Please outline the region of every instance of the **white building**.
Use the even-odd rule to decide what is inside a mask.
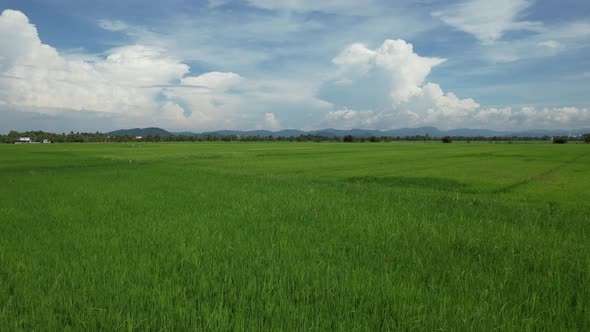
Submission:
[[[30,137],[18,137],[20,138],[16,139],[14,143],[17,144],[28,144],[32,143],[32,141]]]

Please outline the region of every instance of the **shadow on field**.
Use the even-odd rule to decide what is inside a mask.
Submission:
[[[389,177],[384,177],[365,176],[361,177],[351,177],[344,180],[348,183],[365,184],[372,184],[395,187],[402,187],[425,188],[439,190],[451,191],[469,193],[475,192],[470,185],[453,180],[433,177],[405,177],[401,176]]]
[[[60,160],[48,162],[38,165],[20,165],[4,167],[0,164],[0,171],[4,173],[13,174],[39,173],[54,172],[88,171],[102,170],[113,166],[120,167],[128,167],[129,165],[136,166],[140,163],[136,161],[115,160],[99,159],[84,159],[82,160],[76,160],[65,162]]]
[[[556,173],[568,166],[576,164],[585,155],[581,155],[569,160],[561,163],[555,166],[544,171],[508,185],[496,189],[491,192],[493,194],[503,193],[507,193],[515,191],[519,188],[536,181],[544,181],[552,177]]]

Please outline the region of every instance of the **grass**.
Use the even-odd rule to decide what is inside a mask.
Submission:
[[[386,143],[366,144],[296,143],[150,143],[140,144],[0,145],[0,330],[385,330],[590,330],[590,146],[579,144],[487,144]]]

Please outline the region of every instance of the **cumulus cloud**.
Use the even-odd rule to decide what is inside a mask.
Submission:
[[[350,86],[348,93],[354,95],[358,88],[354,81],[362,80],[364,85],[369,85],[371,91],[382,91],[380,85],[388,84],[390,105],[381,109],[373,109],[357,110],[345,108],[328,112],[324,124],[332,127],[355,128],[372,128],[389,129],[407,126],[432,125],[445,129],[471,127],[506,129],[554,128],[556,127],[571,128],[588,122],[590,115],[589,109],[568,108],[538,109],[526,107],[516,112],[510,108],[482,108],[473,98],[462,99],[451,92],[445,92],[438,83],[424,82],[432,69],[445,61],[444,59],[423,57],[414,52],[412,45],[402,40],[387,40],[379,47],[373,50],[362,44],[351,44],[332,60],[339,69],[338,74],[332,83],[340,88]],[[385,81],[380,78],[385,74],[390,79]]]
[[[329,116],[340,116],[349,121],[358,116],[362,124],[376,123],[393,125],[393,121],[411,125],[426,121],[431,122],[446,120],[479,107],[477,103],[471,99],[461,99],[452,93],[445,93],[440,86],[434,83],[423,84],[426,78],[434,67],[443,63],[445,59],[420,56],[414,52],[412,44],[399,40],[387,40],[379,47],[375,49],[370,49],[365,45],[353,43],[332,60],[337,65],[345,79],[353,80],[365,76],[377,76],[384,72],[388,75],[389,93],[391,105],[388,117],[383,112],[375,113],[363,111],[357,114],[350,111],[338,111]],[[343,78],[339,78],[336,82],[341,82]],[[372,119],[378,117],[378,121]]]
[[[407,102],[409,98],[421,92],[420,86],[426,77],[431,72],[432,68],[444,62],[446,59],[422,57],[413,52],[413,45],[399,39],[397,40],[387,40],[378,48],[374,50],[369,49],[366,45],[360,44],[353,44],[348,47],[333,59],[333,63],[345,69],[349,72],[357,71],[360,75],[365,75],[374,68],[378,68],[386,71],[391,74],[391,96],[394,103],[398,103]]]
[[[547,128],[564,128],[569,129],[588,125],[590,122],[590,109],[586,108],[567,107],[555,108],[544,108],[540,109],[533,107],[523,107],[520,111],[520,113],[514,113],[511,121],[524,124],[525,127],[530,128],[534,127]]]
[[[105,58],[86,59],[82,56],[74,56],[62,55],[54,48],[41,42],[36,29],[22,12],[6,10],[0,16],[0,49],[2,53],[0,60],[0,100],[9,105],[37,108],[41,112],[49,112],[53,109],[67,109],[96,111],[100,112],[138,114],[147,110],[154,109],[154,99],[159,91],[148,86],[168,83],[182,77],[189,70],[188,66],[166,56],[164,50],[138,45],[133,45],[110,50]]]
[[[323,125],[341,128],[367,128],[390,129],[408,126],[427,125],[434,126],[444,129],[467,128],[480,128],[502,130],[520,130],[543,129],[575,129],[590,125],[590,109],[586,108],[567,107],[557,108],[547,108],[523,107],[517,110],[508,107],[504,108],[482,108],[468,109],[461,113],[449,113],[445,115],[433,111],[431,118],[420,118],[419,114],[411,113],[403,114],[385,111],[359,110],[352,110],[348,109],[332,111],[327,114]],[[410,122],[412,114],[418,122]]]
[[[542,29],[541,23],[532,21],[518,20],[525,10],[531,6],[532,1],[528,0],[498,0],[494,1],[480,0],[468,0],[451,6],[445,10],[434,12],[433,16],[438,17],[447,24],[459,30],[463,31],[472,35],[482,42],[487,44],[492,43],[499,39],[508,31],[516,31],[521,30],[538,31]]]
[[[28,19],[22,12],[11,10],[5,10],[0,15],[0,49],[2,52],[0,59],[0,69],[5,71],[18,61],[29,63],[54,61],[57,57],[56,51],[52,48],[39,42],[37,31],[34,26],[30,24]]]
[[[313,95],[313,90],[303,85],[283,84],[271,81],[249,80],[234,72],[210,72],[188,77],[189,66],[170,56],[164,48],[137,44],[114,48],[100,55],[74,54],[62,54],[53,47],[42,42],[35,27],[21,11],[5,10],[0,16],[0,111],[11,109],[57,116],[69,110],[85,113],[90,117],[100,113],[108,114],[119,123],[134,126],[157,125],[173,129],[200,130],[226,128],[254,128],[267,109],[282,103],[312,109],[325,107],[328,103],[316,99]],[[122,22],[101,21],[103,28],[111,30],[123,29],[127,26]],[[274,128],[279,125],[278,118],[271,119],[267,117],[267,124]]]

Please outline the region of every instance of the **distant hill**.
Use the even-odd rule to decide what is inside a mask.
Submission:
[[[356,129],[345,130],[335,129],[330,128],[328,129],[324,129],[312,131],[308,132],[309,134],[321,136],[334,137],[340,137],[350,135],[357,137],[379,136],[383,136],[383,132],[378,130]]]
[[[209,132],[205,132],[197,135],[229,135],[252,136],[266,136],[283,137],[287,137],[298,136],[307,134],[307,132],[298,130],[292,130],[288,129],[286,130],[282,130],[274,132],[273,131],[265,130],[242,131],[236,130],[224,130]]]
[[[383,131],[379,130],[353,129],[347,130],[329,129],[315,130],[307,133],[323,136],[331,136],[341,137],[346,135],[350,135],[359,137],[378,136],[390,136],[394,137],[417,136],[423,136],[428,135],[432,137],[456,136],[477,137],[475,136],[490,137],[496,136],[501,137],[509,137],[513,136],[520,137],[564,136],[573,135],[580,135],[590,133],[590,128],[577,129],[573,130],[539,130],[517,131],[498,131],[482,129],[467,129],[469,128],[446,130],[441,130],[435,127],[420,127],[416,128],[403,128]]]
[[[509,136],[524,137],[559,136],[580,135],[590,133],[590,128],[570,130],[539,130],[517,131],[498,131],[482,129],[471,129],[465,128],[461,129],[443,130],[433,127],[404,128],[389,130],[351,129],[346,130],[329,128],[320,130],[304,131],[291,129],[287,129],[278,131],[260,130],[245,131],[237,130],[222,130],[199,133],[187,132],[170,132],[160,128],[151,127],[149,128],[139,128],[118,130],[106,133],[110,135],[131,135],[139,136],[154,135],[169,136],[176,135],[201,136],[212,135],[223,136],[227,135],[248,136],[264,136],[285,137],[293,137],[303,135],[314,135],[328,137],[342,137],[347,135],[351,135],[357,137],[382,136],[400,137],[411,136],[424,136],[428,135],[432,137],[453,136],[460,136],[473,137],[477,136],[490,137],[496,136],[501,137],[511,137]]]
[[[160,128],[152,127],[148,128],[141,128],[125,129],[113,131],[106,133],[109,135],[121,135],[142,136],[152,135],[171,136],[175,134]]]

